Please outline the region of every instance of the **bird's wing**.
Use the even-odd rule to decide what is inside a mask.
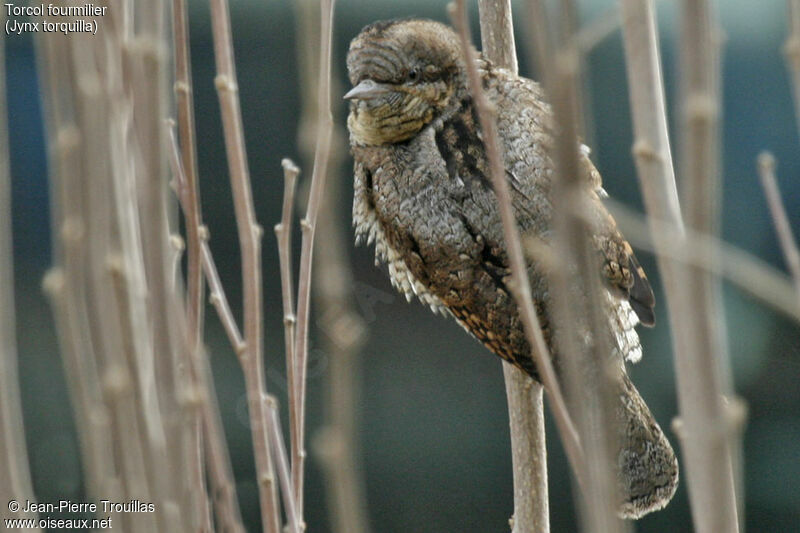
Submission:
[[[615,222],[609,213],[600,204],[601,214],[605,217],[604,224],[593,238],[595,246],[601,256],[603,276],[612,293],[628,301],[638,317],[641,324],[645,326],[652,327],[655,323],[655,316],[654,312],[655,300],[651,286],[645,273],[631,247],[618,230]]]
[[[553,133],[551,112],[536,82],[515,76],[502,69],[495,69],[489,74],[497,83],[489,83],[490,97],[494,99],[498,113],[498,128],[504,148],[506,170],[511,188],[512,204],[522,231],[534,230],[537,235],[547,236],[551,226],[550,180],[553,173],[553,164],[547,154],[552,153]],[[622,300],[628,301],[642,325],[653,326],[655,321],[654,310],[655,300],[651,286],[631,247],[618,230],[616,223],[600,200],[607,194],[602,188],[602,181],[599,173],[589,158],[589,149],[581,145],[579,168],[594,207],[596,226],[593,238],[595,247],[601,257],[602,273],[611,293]]]

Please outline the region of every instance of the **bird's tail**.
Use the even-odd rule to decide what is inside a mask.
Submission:
[[[674,495],[678,482],[678,463],[672,447],[641,396],[623,370],[618,386],[618,393],[615,397],[614,408],[618,431],[617,469],[618,489],[621,499],[619,510],[620,515],[626,518],[639,518],[648,513],[664,508]]]

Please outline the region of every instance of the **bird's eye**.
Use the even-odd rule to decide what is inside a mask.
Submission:
[[[408,72],[407,76],[409,81],[414,82],[418,81],[420,77],[420,73],[419,69],[415,68],[413,68]]]

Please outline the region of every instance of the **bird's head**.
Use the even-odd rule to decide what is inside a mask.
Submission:
[[[449,27],[435,21],[412,19],[406,20],[379,22],[367,26],[351,43],[347,59],[348,74],[353,87],[344,97],[352,102],[347,125],[355,141],[367,145],[382,145],[402,142],[414,136],[425,126],[455,103],[459,92],[465,86],[463,65],[458,37]]]

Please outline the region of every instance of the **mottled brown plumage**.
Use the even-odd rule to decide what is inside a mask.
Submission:
[[[353,217],[357,236],[376,243],[376,257],[387,264],[392,283],[410,299],[414,295],[437,311],[446,311],[493,352],[538,378],[514,299],[507,286],[510,273],[501,224],[474,105],[469,94],[458,38],[448,27],[430,20],[379,21],[365,28],[351,43],[347,64],[353,89],[344,96],[351,101],[348,125],[355,164],[355,190]],[[484,89],[495,110],[515,216],[521,232],[549,245],[552,240],[551,180],[556,178],[550,153],[553,142],[551,111],[538,85],[480,59],[479,64]],[[615,360],[636,362],[642,355],[636,324],[654,325],[653,292],[631,249],[602,203],[601,178],[582,146],[580,167],[589,203],[587,217],[594,222],[593,241],[606,284],[604,308]],[[620,513],[635,518],[666,505],[677,486],[677,463],[672,449],[643,400],[623,371],[618,392],[617,415],[621,445],[618,455],[618,476],[622,498]],[[559,353],[554,332],[551,297],[543,266],[532,260],[527,265],[534,303],[557,368]]]

